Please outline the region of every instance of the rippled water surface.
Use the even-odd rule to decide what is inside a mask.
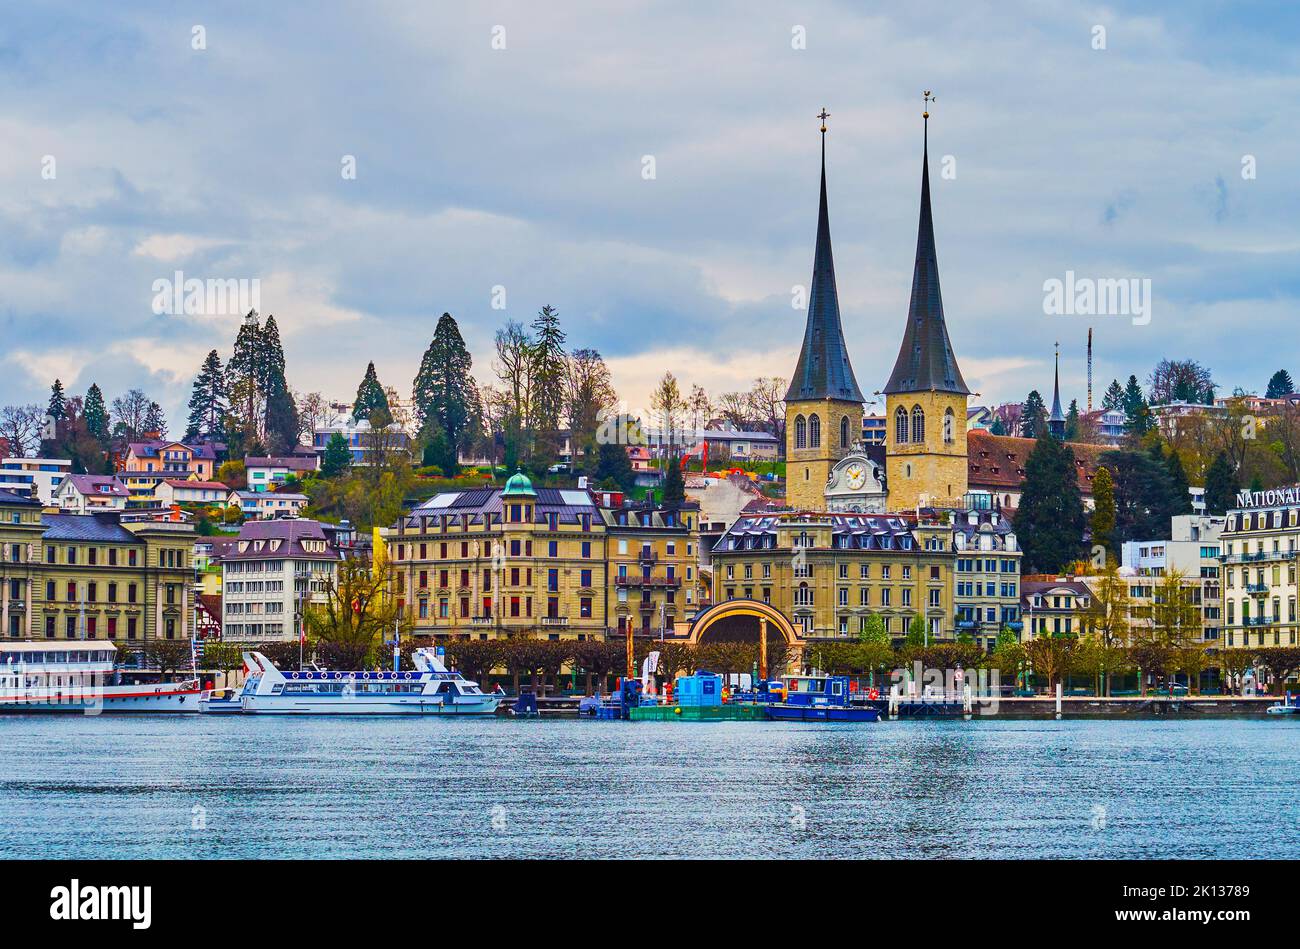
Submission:
[[[136,858],[551,856],[580,857],[874,857],[1300,857],[1300,723],[1287,720],[898,722],[856,725],[318,718],[0,716],[0,857],[132,857]]]

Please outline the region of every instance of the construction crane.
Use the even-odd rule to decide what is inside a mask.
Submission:
[[[1092,327],[1088,328],[1087,345],[1087,410],[1090,414],[1093,409],[1093,359],[1092,336]]]

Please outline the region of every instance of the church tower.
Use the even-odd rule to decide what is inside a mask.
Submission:
[[[912,288],[907,323],[895,366],[883,392],[886,397],[888,502],[890,510],[900,511],[921,506],[955,506],[962,503],[968,486],[967,431],[967,399],[969,392],[956,361],[945,324],[937,264],[928,172],[928,103],[932,97],[927,90],[919,226]]]
[[[786,483],[787,503],[796,510],[825,510],[824,492],[833,466],[861,437],[864,400],[850,365],[840,319],[828,218],[825,157],[826,110],[820,113],[822,140],[820,201],[812,279],[804,338],[798,362],[786,396]]]
[[[1059,342],[1056,347],[1054,379],[1054,391],[1051,412],[1047,422],[1050,434],[1059,440],[1065,440],[1067,418],[1062,410],[1059,392]]]

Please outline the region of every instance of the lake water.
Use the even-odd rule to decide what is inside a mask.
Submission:
[[[64,715],[0,717],[0,857],[162,858],[283,857],[869,857],[1300,857],[1300,721],[1258,719],[890,722],[858,725],[486,720]]]

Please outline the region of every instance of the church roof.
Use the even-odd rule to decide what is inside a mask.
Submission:
[[[826,399],[837,399],[861,403],[865,401],[856,381],[849,359],[841,324],[829,227],[825,163],[825,129],[823,125],[820,199],[813,272],[804,338],[797,365],[785,397],[787,401]]]
[[[945,324],[937,263],[928,174],[928,120],[924,147],[920,214],[912,290],[907,323],[897,359],[889,380],[882,391],[888,394],[934,390],[965,395],[969,393],[955,358]]]

